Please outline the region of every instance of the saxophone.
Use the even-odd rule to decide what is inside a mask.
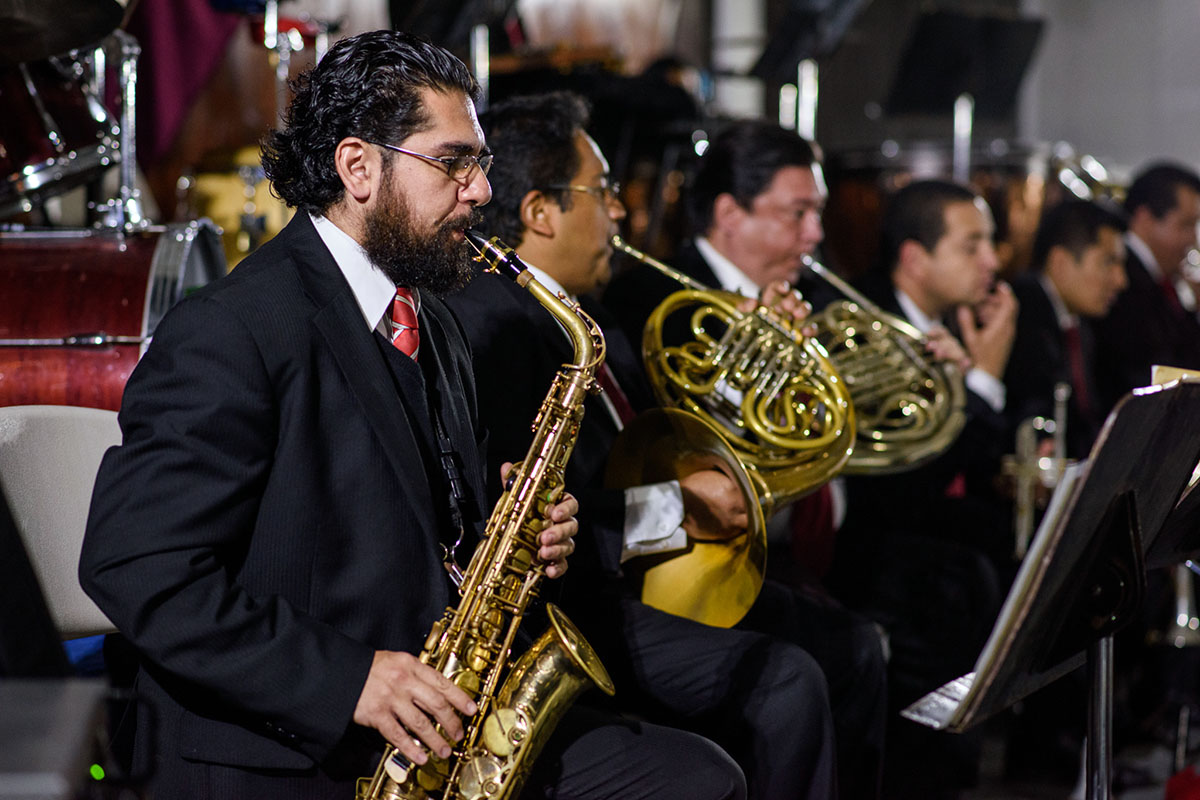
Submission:
[[[605,343],[599,327],[582,311],[565,303],[534,279],[513,251],[495,238],[488,241],[470,231],[467,237],[487,271],[502,273],[529,291],[568,331],[574,345],[574,361],[560,368],[534,422],[535,437],[524,460],[513,468],[459,586],[461,601],[434,624],[419,659],[442,673],[476,701],[477,713],[464,722],[464,736],[447,759],[431,756],[425,765],[413,765],[388,743],[374,776],[358,779],[356,800],[478,800],[516,797],[541,747],[577,694],[594,684],[611,696],[613,684],[596,653],[562,611],[552,604],[546,605],[551,627],[506,671],[517,628],[538,590],[545,568],[536,559],[538,534],[545,528],[544,510],[562,496],[564,469],[577,437],[587,394],[597,388],[593,377],[604,359]]]

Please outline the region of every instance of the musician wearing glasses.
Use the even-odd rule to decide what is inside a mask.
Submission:
[[[604,392],[589,402],[567,480],[581,499],[581,528],[570,580],[563,583],[564,603],[585,630],[622,688],[616,699],[641,717],[705,733],[735,757],[745,772],[752,797],[873,797],[882,729],[883,663],[879,639],[871,623],[768,582],[744,624],[720,629],[649,607],[638,598],[638,564],[684,551],[689,541],[746,535],[746,502],[720,464],[698,464],[681,470],[681,480],[617,490],[604,488],[604,473],[615,439],[634,414],[653,405],[637,354],[615,320],[590,296],[608,280],[612,236],[626,213],[610,180],[607,161],[587,133],[587,110],[574,95],[558,93],[509,100],[488,110],[482,121],[498,160],[491,176],[495,195],[484,216],[487,231],[515,244],[519,255],[597,319],[606,335],[610,376],[601,380]],[[477,383],[495,401],[482,410],[498,452],[529,440],[528,430],[514,424],[536,406],[536,393],[529,390],[562,363],[566,340],[561,330],[538,314],[520,294],[485,276],[449,301],[464,323],[473,349]],[[840,787],[834,790],[834,745],[847,768],[837,770]],[[503,346],[508,336],[527,343],[517,352]],[[835,684],[832,727],[826,677]],[[788,301],[789,314],[802,311],[794,299]]]
[[[124,441],[109,451],[99,471],[80,564],[80,582],[140,654],[134,768],[152,776],[155,796],[201,798],[354,798],[356,778],[374,773],[386,738],[411,765],[447,756],[476,706],[470,695],[417,658],[434,624],[457,599],[451,568],[467,563],[487,517],[482,430],[467,344],[441,296],[465,284],[475,268],[464,234],[492,195],[486,176],[492,161],[473,107],[479,89],[466,67],[444,50],[404,33],[381,31],[344,39],[300,79],[283,128],[270,133],[263,162],[276,192],[299,211],[286,229],[224,277],[175,306],[128,383],[120,416]],[[559,797],[745,797],[741,771],[722,751],[696,735],[567,711],[529,788]],[[550,578],[562,576],[574,544],[576,500],[567,495],[548,505],[536,552]],[[629,773],[653,777],[626,794]]]

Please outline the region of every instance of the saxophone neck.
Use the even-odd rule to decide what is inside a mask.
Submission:
[[[484,264],[484,270],[507,277],[526,290],[551,314],[555,317],[567,332],[573,344],[574,360],[571,365],[591,376],[599,367],[604,358],[605,346],[603,335],[594,320],[575,303],[568,301],[552,291],[536,279],[526,263],[509,247],[495,237],[486,239],[473,231],[467,231],[467,240],[477,252],[476,260]]]

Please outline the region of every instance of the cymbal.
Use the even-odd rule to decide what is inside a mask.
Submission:
[[[115,0],[6,0],[0,0],[0,64],[7,65],[42,59],[95,43],[118,27],[125,12],[123,5]]]

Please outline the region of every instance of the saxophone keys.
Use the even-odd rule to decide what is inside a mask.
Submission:
[[[495,710],[488,716],[483,725],[483,745],[495,756],[506,759],[518,750],[528,735],[529,724],[527,718],[517,709],[510,707],[504,707]]]
[[[465,763],[457,783],[457,796],[467,800],[482,800],[497,796],[503,787],[503,768],[494,758],[479,754]]]

